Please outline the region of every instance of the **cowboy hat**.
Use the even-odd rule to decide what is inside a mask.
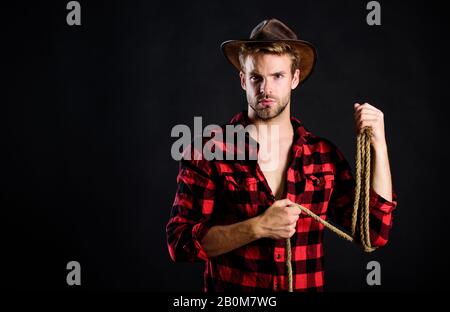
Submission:
[[[241,70],[239,59],[239,51],[242,44],[251,43],[263,43],[284,42],[289,44],[293,49],[297,50],[300,57],[300,82],[304,81],[312,72],[316,59],[317,55],[315,47],[309,42],[297,39],[297,36],[290,28],[280,21],[276,19],[268,19],[259,23],[252,31],[249,39],[235,40],[230,40],[226,41],[221,44],[221,49],[224,55],[232,65],[233,65],[239,70]]]

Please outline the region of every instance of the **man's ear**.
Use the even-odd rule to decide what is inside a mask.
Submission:
[[[246,74],[242,71],[240,71],[239,74],[240,78],[241,86],[243,90],[246,90],[246,83],[245,78],[246,80],[245,75]]]
[[[300,69],[296,69],[294,73],[291,85],[291,89],[293,90],[299,85]]]

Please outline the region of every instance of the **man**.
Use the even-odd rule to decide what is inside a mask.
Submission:
[[[322,291],[324,284],[324,274],[322,245],[324,228],[320,223],[301,213],[294,203],[300,204],[320,216],[348,230],[351,222],[355,186],[350,167],[343,155],[332,143],[314,135],[305,128],[301,121],[290,115],[291,92],[311,74],[317,53],[310,43],[299,40],[293,31],[275,18],[262,22],[253,29],[249,40],[226,41],[221,45],[226,58],[240,71],[241,86],[246,92],[248,108],[234,117],[230,124],[243,126],[254,125],[249,132],[250,138],[257,141],[258,160],[182,160],[177,180],[178,187],[170,219],[167,225],[167,238],[170,255],[174,261],[205,261],[205,291],[286,291],[288,287],[285,261],[286,253],[285,240],[290,238],[291,245],[294,291]],[[353,107],[357,133],[367,126],[372,127],[371,144],[373,152],[370,198],[370,237],[372,246],[382,246],[386,244],[392,223],[392,212],[398,202],[392,188],[382,111],[367,103],[361,104],[356,103]],[[277,127],[279,136],[270,131],[263,131],[266,126]],[[275,152],[262,155],[262,151],[272,150],[268,146],[277,146]]]

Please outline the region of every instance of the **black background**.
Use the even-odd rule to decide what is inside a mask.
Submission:
[[[330,291],[405,291],[442,289],[449,275],[446,247],[448,243],[448,170],[447,143],[448,123],[445,111],[448,104],[447,15],[436,1],[380,1],[382,26],[367,26],[365,1],[81,1],[82,26],[66,25],[66,1],[36,1],[2,4],[1,27],[2,52],[1,141],[0,279],[2,288],[17,289],[198,291],[202,289],[202,264],[172,263],[168,255],[165,238],[165,227],[175,194],[178,165],[171,157],[171,128],[177,124],[193,125],[193,116],[203,116],[203,124],[223,124],[246,106],[244,92],[240,89],[237,72],[221,55],[219,45],[223,40],[246,38],[253,27],[263,19],[277,17],[318,48],[319,59],[312,77],[293,93],[292,113],[303,121],[309,130],[332,141],[343,151],[350,163],[354,162],[353,102],[369,102],[384,112],[393,183],[399,198],[389,245],[367,256],[356,247],[329,234],[326,238],[326,289]],[[66,263],[72,260],[81,262],[82,286],[69,288],[66,283]],[[366,285],[366,262],[379,260],[382,271],[382,286],[370,287]]]

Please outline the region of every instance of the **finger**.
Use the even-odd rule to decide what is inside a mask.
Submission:
[[[355,118],[355,122],[358,123],[359,123],[366,120],[371,120],[376,121],[380,120],[380,116],[379,115],[371,114],[361,114],[363,115],[357,116]]]
[[[371,121],[373,120],[367,121],[361,121],[357,126],[357,132],[360,133],[366,128],[368,127],[373,129],[374,127],[377,123],[376,121]]]
[[[376,119],[368,119],[364,120],[361,120],[358,124],[359,128],[363,128],[367,126],[369,127],[375,125],[378,120]]]
[[[291,226],[296,225],[297,222],[299,218],[297,217],[299,216],[289,216],[283,220],[282,223],[285,226]]]
[[[368,103],[360,104],[356,103],[355,102],[354,107],[355,112],[362,111],[360,110],[367,111],[371,111],[376,112],[380,111],[380,110],[373,106]]]
[[[355,111],[359,111],[360,110],[364,107],[362,103],[355,103],[354,105],[354,109]]]
[[[378,110],[376,107],[367,102],[365,102],[362,106],[366,108],[368,108],[374,110]]]
[[[278,236],[281,238],[291,238],[295,233],[296,232],[295,229],[286,228],[286,229],[280,232]]]
[[[369,104],[369,103],[365,103],[361,105],[358,108],[358,110],[367,111],[377,112],[381,112],[380,110],[372,105]]]
[[[382,113],[381,111],[365,110],[358,110],[360,111],[355,111],[353,114],[354,119],[357,120],[364,117],[379,118],[381,117]]]
[[[292,236],[293,234],[292,232],[296,233],[295,232],[295,228],[294,231],[291,227],[287,227],[285,228],[281,231],[281,232],[284,237],[288,238]]]
[[[296,203],[292,201],[288,198],[286,198],[287,203],[290,205],[295,205]]]
[[[357,112],[356,112],[353,114],[355,118],[355,119],[360,118],[364,116],[369,116],[376,117],[380,116],[380,113],[378,112],[373,111],[369,110],[361,110]]]
[[[297,224],[297,221],[293,222],[291,222],[286,225],[290,228],[295,228]]]
[[[287,198],[284,199],[280,200],[279,200],[275,202],[277,205],[282,206],[289,206],[293,204],[294,203]]]
[[[289,207],[294,207],[298,205],[297,203],[292,201],[287,198],[285,199],[287,204],[285,205]]]
[[[305,208],[302,206],[297,204],[297,207],[300,215],[302,212],[303,212],[301,208]]]
[[[297,205],[295,206],[290,207],[290,210],[289,211],[291,215],[297,216],[301,214],[301,212],[300,207],[299,209]]]
[[[382,114],[382,111],[378,109],[374,108],[366,107],[362,107],[362,108],[355,110],[354,114],[363,113],[369,113],[378,114]]]
[[[289,238],[293,236],[295,234],[296,230],[297,229],[292,229],[289,234]]]

